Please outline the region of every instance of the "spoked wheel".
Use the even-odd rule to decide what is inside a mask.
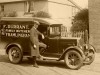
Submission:
[[[90,44],[86,44],[85,47],[86,45],[86,51],[87,51],[85,55],[86,57],[84,63],[84,64],[89,65],[94,61],[95,57],[95,53],[96,51],[94,47]]]
[[[79,52],[78,52],[74,50],[72,50],[68,51],[65,55],[65,63],[68,68],[75,70],[80,68],[83,64],[83,59]]]
[[[12,63],[16,64],[21,62],[23,57],[22,52],[17,46],[14,46],[10,48],[8,54],[9,59]]]
[[[86,57],[84,64],[89,65],[93,62],[95,58],[95,54],[93,50],[89,50],[88,55]]]

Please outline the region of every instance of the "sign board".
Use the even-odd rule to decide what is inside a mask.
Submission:
[[[1,36],[10,37],[29,37],[30,35],[30,30],[29,25],[19,25],[15,24],[17,25],[11,25],[13,24],[9,25],[11,24],[5,25],[5,24],[1,26]]]

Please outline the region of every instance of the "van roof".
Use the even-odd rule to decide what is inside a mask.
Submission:
[[[2,16],[1,21],[17,21],[21,22],[22,21],[23,22],[24,21],[28,22],[26,21],[34,21],[35,20],[41,22],[39,23],[43,23],[48,25],[59,24],[59,25],[63,24],[58,21],[54,19],[48,18],[43,18],[31,17],[3,17]]]

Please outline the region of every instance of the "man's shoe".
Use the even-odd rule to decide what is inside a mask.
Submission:
[[[43,60],[43,56],[41,54],[38,58],[38,59]]]
[[[36,62],[34,65],[33,63],[33,67],[39,68],[39,67]]]

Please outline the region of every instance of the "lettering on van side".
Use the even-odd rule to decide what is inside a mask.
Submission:
[[[11,37],[29,37],[30,36],[29,32],[30,34],[30,29],[28,25],[3,25],[1,29],[1,34],[2,36]]]

